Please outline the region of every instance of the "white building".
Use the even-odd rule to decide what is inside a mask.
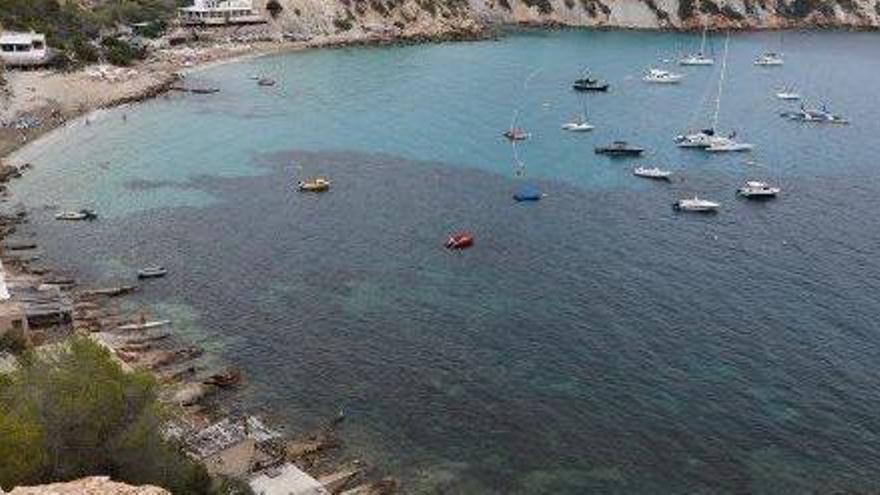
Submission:
[[[45,35],[32,32],[27,33],[19,32],[2,32],[0,35],[0,59],[6,66],[15,67],[38,66],[47,64],[50,60],[51,56],[50,50],[47,46],[46,42]]]
[[[193,0],[193,5],[179,9],[181,23],[189,25],[217,25],[259,23],[266,21],[254,10],[252,0]]]

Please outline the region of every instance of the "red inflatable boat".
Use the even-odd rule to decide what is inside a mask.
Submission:
[[[474,238],[470,233],[462,232],[451,235],[446,242],[445,246],[450,249],[463,249],[471,247],[474,243]]]

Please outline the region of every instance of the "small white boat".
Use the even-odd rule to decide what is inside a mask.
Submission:
[[[672,207],[678,211],[704,213],[712,213],[717,212],[721,205],[718,203],[707,200],[701,199],[696,196],[692,197],[694,198],[682,199],[676,202]]]
[[[737,193],[742,196],[748,198],[760,199],[765,198],[772,198],[777,196],[781,191],[780,187],[772,186],[762,181],[747,181],[744,186],[738,189]]]
[[[766,52],[754,60],[754,65],[758,66],[767,67],[781,66],[784,65],[784,60],[781,54],[773,52]]]
[[[163,267],[159,266],[154,266],[152,267],[148,267],[138,270],[137,275],[139,279],[154,278],[164,277],[167,273],[167,269]]]
[[[792,88],[782,88],[775,93],[776,98],[781,100],[792,101],[801,100],[801,95],[796,91]]]
[[[55,215],[55,220],[74,221],[92,220],[97,218],[97,214],[90,210],[86,209],[83,209],[78,211],[66,211],[60,212]]]
[[[714,59],[706,56],[701,53],[697,53],[686,56],[678,61],[679,65],[686,66],[710,66],[714,65]]]
[[[645,82],[657,84],[673,84],[680,83],[684,76],[685,75],[651,67],[646,73],[643,79]]]
[[[704,148],[705,151],[718,153],[719,152],[743,152],[750,151],[755,147],[749,143],[742,143],[737,141],[731,137],[716,136],[711,139],[708,147]]]
[[[673,174],[671,171],[662,169],[658,167],[646,168],[648,167],[638,167],[633,170],[633,175],[639,177],[657,180],[670,180]]]
[[[297,184],[297,189],[302,192],[324,192],[330,189],[331,183],[330,181],[321,177],[299,181]]]
[[[128,331],[135,330],[146,330],[154,328],[163,327],[171,324],[171,320],[158,320],[141,323],[135,323],[118,326],[118,330]]]
[[[572,132],[587,132],[593,130],[595,127],[588,122],[586,118],[586,114],[587,113],[583,112],[572,121],[561,125],[561,129]]]
[[[655,167],[650,168],[644,167],[638,167],[633,170],[633,175],[638,177],[656,180],[670,180],[673,174],[671,171]]]

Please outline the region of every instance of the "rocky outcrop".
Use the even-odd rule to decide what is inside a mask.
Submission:
[[[27,487],[16,487],[8,495],[172,495],[167,491],[157,487],[148,485],[140,486],[133,486],[118,482],[111,481],[108,477],[89,477],[74,481]]]
[[[874,29],[880,26],[880,0],[258,0],[257,4],[274,1],[282,6],[270,24],[292,38],[337,35],[352,39],[386,36],[397,39],[479,34],[484,27],[503,24],[521,24],[692,30],[707,26],[711,29],[823,28],[833,27]]]

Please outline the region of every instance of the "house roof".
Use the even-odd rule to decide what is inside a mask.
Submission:
[[[0,44],[30,44],[34,41],[41,41],[45,42],[45,35],[33,32],[28,33],[7,31],[0,33]]]

